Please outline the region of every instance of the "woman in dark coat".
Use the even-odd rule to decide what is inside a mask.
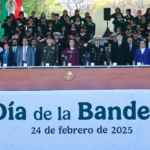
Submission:
[[[0,60],[2,64],[3,67],[3,64],[7,64],[7,66],[15,66],[15,58],[14,51],[13,53],[10,49],[10,44],[9,43],[5,43],[4,48],[4,52],[3,50],[0,54]]]

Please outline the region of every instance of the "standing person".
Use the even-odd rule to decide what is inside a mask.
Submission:
[[[107,49],[106,55],[107,65],[111,65],[110,61],[111,63],[111,43],[109,43]]]
[[[71,17],[70,21],[71,19],[71,23],[72,21],[74,24],[76,17],[80,17],[79,18],[81,21],[82,19],[79,13],[79,10],[76,9],[75,11],[75,15]]]
[[[68,14],[67,10],[65,10],[64,9],[63,14],[60,18],[60,20],[63,22],[61,23],[65,22],[67,16],[68,17],[69,17]]]
[[[121,33],[117,34],[117,41],[119,42],[113,42],[111,46],[111,59],[113,64],[114,62],[118,64],[116,65],[129,65],[130,56],[129,49],[129,44],[126,42],[124,42],[122,41],[123,37]]]
[[[37,40],[35,38],[31,40],[31,45],[32,45],[35,56],[35,66],[41,66],[42,60],[42,51],[36,47]]]
[[[67,61],[66,62],[67,64],[70,63],[74,66],[79,65],[79,54],[78,49],[75,48],[75,41],[72,39],[70,39],[69,44],[70,47],[65,49],[65,50],[61,52],[61,54],[66,55],[67,55]]]
[[[7,42],[6,37],[6,35],[3,35],[2,37],[2,41],[0,41],[0,47],[3,48],[4,48],[5,43]]]
[[[4,51],[0,53],[0,60],[2,64],[3,67],[3,64],[7,64],[7,66],[15,66],[15,57],[14,53],[10,50],[10,44],[9,43],[5,43],[4,46]]]
[[[15,57],[15,65],[17,65],[17,52],[20,46],[18,46],[18,39],[14,37],[12,41],[11,51],[14,53]]]
[[[59,64],[58,55],[58,46],[55,44],[53,44],[54,41],[50,35],[48,35],[47,38],[45,38],[39,41],[42,42],[45,40],[46,40],[46,45],[42,46],[42,60],[44,64],[49,63],[50,66],[55,66]]]
[[[18,49],[17,54],[17,66],[19,66],[24,63],[27,63],[27,66],[34,66],[35,61],[35,57],[33,49],[31,46],[28,46],[28,42],[27,38],[24,37],[22,42],[23,46]]]
[[[104,46],[100,45],[100,42],[101,36],[98,35],[97,37],[96,35],[93,37],[94,41],[94,45],[89,46],[90,58],[90,63],[95,63],[95,65],[106,65],[107,64],[106,59],[106,54]]]
[[[133,44],[133,38],[132,37],[128,37],[127,40],[127,41],[129,45],[130,55],[130,59],[129,64],[132,65],[133,65],[134,58],[137,47],[138,49],[137,45]]]
[[[140,43],[140,48],[139,48],[136,50],[134,60],[135,60],[135,64],[136,66],[139,61],[141,64],[149,65],[150,63],[150,49],[146,48],[146,45],[144,40],[141,40]]]

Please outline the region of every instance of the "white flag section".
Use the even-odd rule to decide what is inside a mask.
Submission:
[[[146,150],[150,149],[150,120],[149,116],[150,100],[150,90],[68,90],[62,91],[0,91],[0,150],[111,150]]]

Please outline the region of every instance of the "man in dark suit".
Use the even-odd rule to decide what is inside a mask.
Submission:
[[[36,39],[32,39],[31,41],[31,45],[32,45],[35,56],[35,66],[41,66],[42,58],[42,51],[35,46],[37,42],[37,40]]]
[[[20,46],[18,46],[18,42],[17,38],[14,37],[12,41],[11,50],[13,53],[14,51],[15,59],[15,65],[17,65],[17,52]]]
[[[53,34],[55,43],[58,47],[58,51],[59,49],[58,54],[58,59],[59,65],[62,65],[62,62],[61,53],[64,49],[63,41],[62,43],[60,39],[59,40],[60,33],[58,32],[54,32]]]
[[[7,42],[6,37],[6,35],[3,35],[2,37],[2,41],[0,41],[0,47],[3,48],[4,48],[4,44]]]
[[[128,37],[127,40],[128,44],[129,44],[130,58],[129,64],[132,65],[133,65],[134,58],[135,54],[137,48],[138,49],[137,45],[133,44],[133,38],[132,37]]]
[[[126,42],[124,42],[122,41],[123,37],[121,33],[120,33],[118,34],[117,35],[117,41],[119,42],[113,42],[111,46],[111,57],[112,63],[117,63],[117,65],[129,65],[130,55],[129,48],[129,44]]]

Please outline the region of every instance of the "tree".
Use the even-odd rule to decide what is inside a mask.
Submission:
[[[40,16],[40,15],[43,11],[49,19],[51,13],[53,12],[58,13],[62,13],[62,12],[65,8],[65,6],[59,3],[58,4],[58,0],[41,0],[43,1],[35,0],[22,0],[22,3],[23,11],[28,15],[26,16],[30,16],[32,11],[36,11],[36,15],[39,16]]]

